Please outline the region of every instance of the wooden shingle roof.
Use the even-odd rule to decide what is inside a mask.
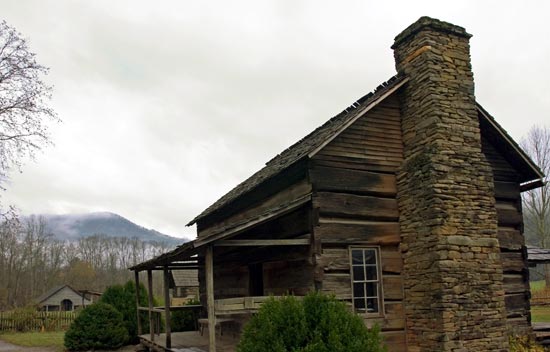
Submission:
[[[198,270],[194,269],[195,270],[172,270],[171,273],[176,287],[199,287],[198,274]]]

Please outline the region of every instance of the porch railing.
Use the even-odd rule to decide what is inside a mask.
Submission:
[[[250,313],[254,313],[258,311],[261,305],[271,297],[277,298],[282,296],[248,296],[246,297],[239,297],[233,298],[219,299],[215,300],[215,311],[216,315],[243,314]],[[302,297],[296,296],[299,300]]]

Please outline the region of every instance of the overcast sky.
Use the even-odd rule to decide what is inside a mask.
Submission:
[[[79,213],[105,211],[115,212],[143,226],[172,235],[194,238],[196,229],[184,227],[189,220],[259,168],[272,157],[395,74],[392,46],[394,36],[424,14],[465,27],[473,36],[471,45],[477,100],[518,140],[535,124],[550,124],[550,1],[298,1],[140,1],[0,0],[0,16],[29,39],[31,49],[37,53],[39,62],[51,69],[47,80],[54,85],[53,105],[63,122],[49,128],[55,145],[38,154],[35,162],[26,162],[21,173],[13,173],[3,202],[16,204],[23,213]]]

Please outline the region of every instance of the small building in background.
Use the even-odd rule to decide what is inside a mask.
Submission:
[[[84,291],[77,290],[68,285],[59,285],[46,292],[37,298],[37,305],[40,310],[47,311],[71,311],[82,308],[98,300],[101,295],[101,293],[84,290]]]
[[[194,299],[198,299],[199,295],[199,291],[198,270],[171,270],[171,279],[170,286],[172,289],[171,306],[178,306],[183,305]]]

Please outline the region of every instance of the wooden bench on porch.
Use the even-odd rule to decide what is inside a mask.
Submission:
[[[228,325],[235,324],[235,320],[230,318],[216,318],[216,321],[215,328],[219,328],[220,332],[220,336],[223,336],[223,327]],[[208,327],[210,321],[206,318],[202,318],[197,320],[200,328],[200,333],[202,337],[204,330],[205,327]],[[235,333],[232,334],[235,335]]]

